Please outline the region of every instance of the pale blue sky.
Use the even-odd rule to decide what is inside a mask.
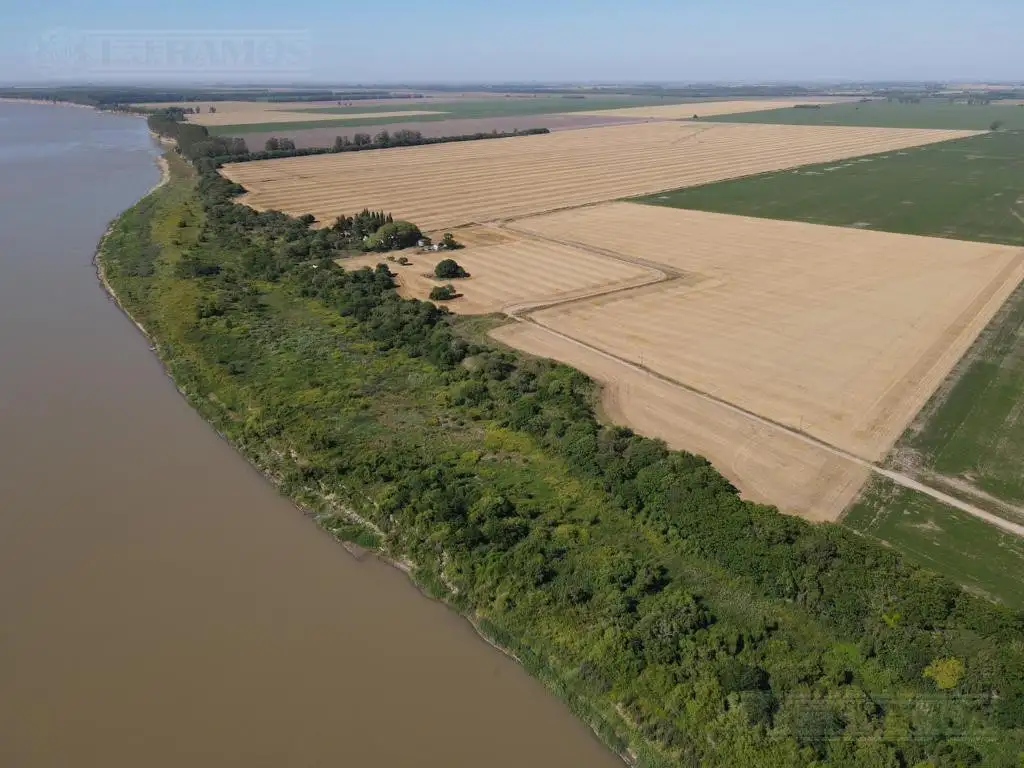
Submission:
[[[43,79],[256,82],[293,81],[371,82],[480,81],[741,81],[863,79],[1024,79],[1024,0],[666,0],[518,0],[471,3],[451,0],[385,0],[381,3],[309,0],[0,0],[0,82]]]

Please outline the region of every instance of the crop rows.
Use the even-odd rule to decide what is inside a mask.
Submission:
[[[822,162],[952,139],[971,133],[950,131],[662,122],[578,130],[538,136],[263,161],[224,166],[223,174],[249,190],[241,201],[260,209],[276,209],[294,214],[313,213],[322,223],[361,208],[384,209],[429,229],[510,218],[818,162]]]
[[[1012,247],[954,241],[619,203],[524,220],[515,226],[526,231],[594,245],[668,264],[691,277],[633,295],[629,292],[536,312],[535,321],[656,371],[872,461],[881,458],[1023,276],[1024,252]]]

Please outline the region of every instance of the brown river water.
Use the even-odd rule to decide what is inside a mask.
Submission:
[[[0,764],[3,768],[215,766],[553,767],[621,765],[571,713],[519,667],[480,640],[464,620],[421,595],[400,572],[371,558],[356,560],[291,506],[192,411],[167,379],[145,340],[102,291],[89,260],[108,221],[157,182],[154,150],[141,120],[83,109],[0,103]]]

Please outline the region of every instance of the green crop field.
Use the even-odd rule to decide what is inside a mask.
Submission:
[[[735,122],[803,125],[831,125],[974,130],[988,130],[996,120],[1006,129],[1024,129],[1024,107],[1007,105],[971,105],[935,99],[915,104],[901,104],[897,102],[879,101],[826,105],[819,108],[786,108],[737,114],[712,118],[716,122]]]
[[[954,386],[936,396],[919,415],[919,424],[907,432],[899,446],[918,453],[920,464],[931,471],[964,479],[989,494],[1013,503],[1024,503],[1024,346],[1020,343],[1024,332],[1024,288],[1019,288],[985,330],[963,363],[963,369]]]
[[[453,119],[486,118],[555,114],[645,106],[659,106],[684,103],[687,99],[654,98],[622,96],[618,97],[601,96],[578,99],[572,98],[550,97],[441,101],[410,104],[313,108],[294,110],[298,112],[317,114],[362,114],[436,110],[441,114],[377,117],[350,119],[304,121],[213,126],[209,128],[211,134],[222,135],[340,126],[353,127],[394,124],[404,122],[433,122]]]
[[[1024,131],[1000,131],[902,151],[798,168],[641,197],[638,202],[665,206],[850,227],[1024,246]]]
[[[897,549],[913,561],[944,574],[973,590],[1018,608],[1024,607],[1024,541],[968,514],[915,491],[897,486],[888,480],[876,479],[843,519],[843,523],[854,530],[881,540]]]

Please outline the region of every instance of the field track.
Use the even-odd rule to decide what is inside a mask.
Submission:
[[[783,511],[817,521],[835,521],[856,495],[870,473],[869,468],[783,429],[665,380],[637,366],[526,320],[501,327],[490,333],[497,340],[531,354],[555,359],[577,368],[602,384],[601,403],[604,416],[613,423],[627,425],[642,434],[664,440],[669,446],[703,455],[739,489],[746,499],[778,506]]]
[[[611,419],[710,458],[745,495],[814,520],[837,519],[872,470],[1009,531],[999,518],[903,475],[875,466],[1024,274],[1024,251],[1012,248],[615,203],[525,219],[505,226],[515,232],[550,238],[562,247],[578,243],[662,263],[682,279],[530,312],[523,322],[495,330],[495,338],[531,353],[555,358],[580,368],[604,384],[604,410]]]
[[[627,293],[534,313],[537,322],[635,361],[642,355],[648,367],[870,461],[879,461],[1024,275],[1024,251],[1017,248],[618,203],[521,220],[513,227],[542,236],[550,235],[656,260],[692,277],[633,297]]]
[[[531,354],[557,359],[584,371],[603,385],[602,404],[606,416],[615,423],[626,423],[644,434],[665,440],[670,446],[699,453],[713,462],[718,470],[737,486],[745,498],[778,506],[782,511],[814,521],[837,521],[872,472],[910,490],[916,491],[1024,539],[1024,525],[1018,524],[898,472],[884,468],[832,446],[670,380],[647,369],[529,320],[492,330],[491,337]]]
[[[224,165],[223,175],[243,185],[249,191],[238,200],[259,209],[276,209],[292,214],[312,213],[325,224],[339,215],[368,208],[385,209],[428,230],[512,218],[792,167],[937,142],[974,134],[967,131],[664,122],[576,130],[538,136],[281,159]]]

